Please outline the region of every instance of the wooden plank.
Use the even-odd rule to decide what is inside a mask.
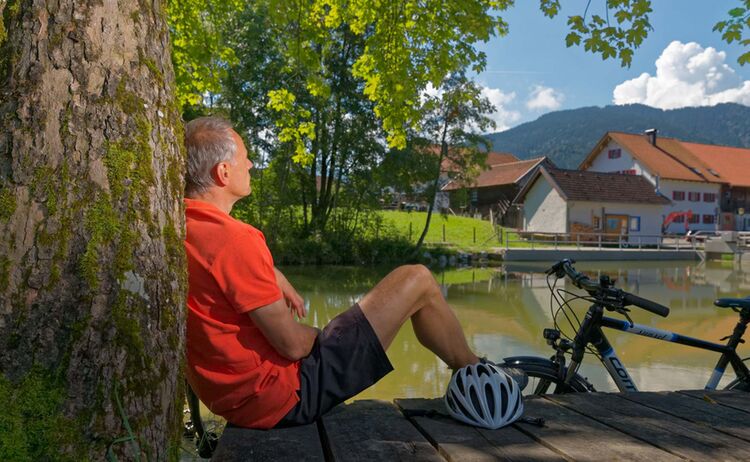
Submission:
[[[528,436],[512,426],[497,430],[478,429],[461,423],[447,417],[438,415],[427,417],[410,417],[411,421],[420,429],[447,460],[454,462],[479,462],[503,460],[511,461],[563,461],[562,457],[538,443]],[[404,412],[415,411],[432,411],[447,415],[443,399],[396,399],[396,403]]]
[[[545,398],[527,401],[525,415],[529,417],[540,417],[545,419],[546,425],[542,428],[529,425],[518,426],[520,429],[547,446],[573,460],[594,462],[614,460],[622,460],[652,462],[657,461],[661,462],[681,460],[680,458],[658,448],[556,403]],[[580,393],[581,397],[592,397],[595,393]]]
[[[716,402],[721,405],[731,407],[745,412],[750,413],[750,393],[742,391],[714,391],[693,390],[689,391],[681,391],[679,392],[692,397]]]
[[[745,441],[645,406],[641,405],[612,393],[593,393],[589,394],[550,395],[549,398],[574,410],[625,433],[659,447],[681,457],[696,460],[750,460],[750,448]]]
[[[327,445],[334,460],[339,461],[417,461],[432,462],[444,460],[432,446],[409,421],[405,419],[393,403],[373,400],[361,400],[348,405],[341,405],[322,419]]]
[[[300,460],[312,462],[325,461],[317,424],[270,430],[256,430],[230,426],[226,427],[221,437],[216,450],[211,460],[222,462],[255,461],[259,462],[285,460]]]
[[[709,426],[722,432],[750,441],[750,415],[737,409],[720,405],[715,401],[709,401],[701,399],[695,399],[682,393],[670,392],[659,392],[655,393],[627,393],[620,396],[624,398],[659,410],[687,420]],[[749,395],[744,399],[750,399]]]

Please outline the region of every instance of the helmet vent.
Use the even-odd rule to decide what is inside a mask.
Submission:
[[[480,400],[476,390],[474,387],[470,387],[469,391],[469,395],[471,402],[472,406],[482,419],[485,417],[482,411],[481,401]]]

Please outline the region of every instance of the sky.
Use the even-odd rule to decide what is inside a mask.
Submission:
[[[537,0],[517,0],[514,7],[500,14],[509,24],[509,33],[479,46],[487,55],[487,69],[474,77],[484,88],[484,93],[499,109],[492,117],[497,125],[496,131],[501,131],[535,119],[547,112],[590,106],[637,103],[665,109],[693,106],[713,105],[724,102],[734,102],[750,106],[750,65],[740,66],[736,60],[746,49],[735,43],[729,45],[722,41],[720,33],[711,31],[715,23],[728,17],[728,10],[741,5],[739,0],[653,0],[650,21],[653,28],[645,42],[636,50],[630,67],[621,67],[618,60],[603,61],[599,56],[584,51],[583,47],[565,47],[565,37],[568,33],[567,16],[583,13],[589,0],[564,0],[560,14],[554,19],[546,18],[539,9]],[[588,14],[604,14],[604,0],[592,0]]]

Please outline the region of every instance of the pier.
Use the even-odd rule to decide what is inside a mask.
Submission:
[[[227,426],[212,460],[219,461],[386,461],[586,461],[631,460],[651,462],[686,460],[750,460],[750,395],[744,391],[696,391],[672,392],[606,393],[586,393],[532,397],[526,400],[526,417],[545,419],[544,427],[520,422],[498,430],[484,430],[461,424],[447,417],[441,399],[398,399],[393,402],[363,400],[340,406],[313,425],[266,431]]]

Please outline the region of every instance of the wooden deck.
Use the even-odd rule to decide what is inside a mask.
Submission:
[[[704,461],[750,460],[750,395],[743,392],[725,392],[686,391],[682,392],[602,393],[574,394],[534,398],[526,400],[526,416],[545,418],[545,427],[522,423],[494,431],[483,430],[463,425],[440,415],[420,415],[429,410],[445,413],[441,399],[401,399],[391,403],[383,401],[359,401],[338,407],[316,424],[280,430],[264,431],[227,427],[212,460],[219,461],[433,461],[600,461],[627,460],[651,462],[686,460]]]

